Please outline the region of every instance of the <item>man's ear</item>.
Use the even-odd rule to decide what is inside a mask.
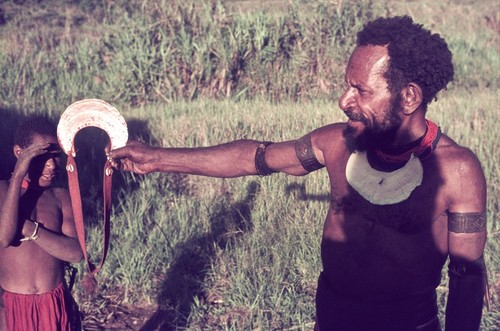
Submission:
[[[13,152],[16,158],[18,158],[19,155],[22,149],[19,145],[14,145],[13,148]]]
[[[403,114],[410,115],[414,113],[421,106],[423,97],[421,88],[418,84],[414,83],[410,83],[405,87],[401,90]]]

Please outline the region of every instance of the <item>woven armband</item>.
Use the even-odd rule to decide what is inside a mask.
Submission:
[[[311,135],[307,133],[307,135],[297,140],[295,144],[295,149],[296,155],[302,166],[306,171],[311,172],[320,169],[324,167],[317,159],[312,148]]]
[[[269,167],[266,162],[265,159],[265,154],[267,146],[271,145],[273,143],[268,141],[266,142],[262,142],[257,148],[255,156],[255,167],[258,175],[261,176],[267,176],[277,172]]]
[[[476,233],[481,232],[486,230],[486,224],[487,220],[486,211],[481,212],[469,213],[448,213],[448,228],[450,232],[459,233]]]

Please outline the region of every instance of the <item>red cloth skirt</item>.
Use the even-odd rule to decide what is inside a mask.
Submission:
[[[3,298],[5,309],[5,315],[8,331],[27,331],[40,330],[63,331],[69,331],[78,330],[80,326],[78,312],[76,305],[62,282],[60,285],[50,292],[39,294],[20,294],[4,291]]]

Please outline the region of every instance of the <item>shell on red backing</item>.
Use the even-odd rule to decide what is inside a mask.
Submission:
[[[125,120],[116,108],[104,101],[99,99],[85,99],[73,103],[62,114],[57,127],[57,134],[59,143],[62,149],[68,156],[70,153],[74,156],[76,156],[73,144],[76,134],[82,129],[88,127],[97,127],[105,131],[109,137],[112,149],[122,147],[126,145],[128,138],[128,128]]]

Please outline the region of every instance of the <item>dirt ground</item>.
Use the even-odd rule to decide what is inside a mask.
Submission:
[[[156,307],[152,306],[148,307],[131,307],[124,305],[119,305],[110,303],[105,306],[93,311],[86,311],[82,310],[83,328],[86,331],[122,330],[146,330],[144,327],[150,319],[155,313]]]
[[[123,330],[155,330],[150,328],[142,328],[155,314],[157,307],[152,304],[145,303],[139,306],[124,303],[124,298],[128,297],[123,287],[116,287],[105,291],[98,291],[93,295],[88,295],[83,292],[79,292],[78,298],[76,298],[82,318],[82,328],[86,331]]]

